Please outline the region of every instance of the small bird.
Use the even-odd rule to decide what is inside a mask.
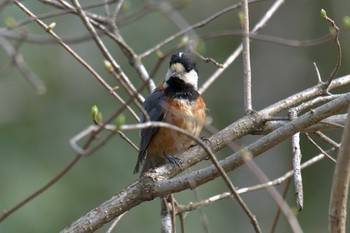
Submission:
[[[196,64],[189,53],[180,52],[175,54],[171,57],[168,70],[166,74],[165,81],[158,85],[151,95],[144,102],[143,107],[148,114],[151,121],[155,121],[166,122],[177,126],[190,132],[196,137],[200,134],[206,117],[206,105],[203,99],[197,90],[198,80],[198,72]],[[194,144],[193,140],[187,136],[168,128],[161,128],[150,127],[141,130],[141,139],[137,163],[134,169],[134,173],[138,173],[141,165],[143,164],[141,175],[146,171],[164,164],[168,161],[178,165],[178,158],[173,156],[180,154],[185,151]],[[145,122],[145,118],[143,115],[142,122]]]

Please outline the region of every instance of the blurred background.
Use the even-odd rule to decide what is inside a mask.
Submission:
[[[57,43],[32,43],[9,39],[12,45],[18,48],[28,65],[46,85],[46,93],[39,95],[23,77],[4,51],[0,48],[0,211],[8,209],[45,184],[73,159],[75,154],[69,144],[70,139],[91,124],[91,108],[95,103],[107,118],[121,106],[96,80],[92,75]],[[75,220],[108,199],[139,177],[132,173],[138,153],[117,135],[108,144],[88,158],[84,158],[62,179],[47,191],[0,223],[0,232],[58,232]],[[333,41],[309,47],[291,47],[254,39],[251,44],[251,55],[253,86],[253,105],[256,110],[262,109],[277,101],[316,84],[318,79],[312,62],[316,62],[324,81],[328,78],[336,62],[337,51]],[[317,0],[288,0],[283,5],[260,32],[261,34],[302,41],[317,38],[329,34],[329,24],[320,18],[320,9],[325,9],[328,15],[336,21],[339,27],[343,27],[343,18],[350,15],[350,2],[346,0],[331,1]],[[207,103],[208,113],[217,129],[222,129],[244,115],[242,58],[240,56],[203,95]],[[328,160],[324,160],[303,171],[304,191],[304,210],[297,214],[304,232],[327,232],[328,207],[334,164]],[[152,11],[140,19],[120,27],[120,31],[126,42],[139,54],[178,31],[177,26],[159,11]],[[209,232],[254,232],[250,222],[235,200],[223,200],[201,210],[209,221]],[[125,215],[113,232],[160,232],[160,204],[158,199],[135,207]],[[291,168],[291,143],[287,141],[255,159],[257,163],[270,179],[279,177]],[[206,19],[210,15],[231,5],[232,1],[189,0],[182,1],[177,11],[190,25]],[[264,232],[270,231],[277,207],[266,190],[243,195],[244,199],[255,214]],[[210,39],[202,39],[200,53],[222,63],[240,43],[240,36]],[[103,66],[103,57],[92,40],[84,40],[69,45],[97,71],[111,86],[118,85]],[[55,32],[62,38],[70,38],[88,34],[80,19],[74,15],[65,15],[43,20],[48,24],[56,22]],[[204,27],[196,30],[200,38],[216,32],[227,30],[241,30],[237,11],[230,11]],[[19,22],[28,18],[17,6],[0,1],[0,33],[10,22]],[[116,44],[104,37],[109,50],[136,87],[143,84]],[[260,183],[250,170],[244,166],[229,174],[235,186],[241,188]],[[200,198],[206,198],[228,190],[220,178],[197,189]],[[341,36],[343,63],[338,77],[349,74],[350,34],[345,31]],[[252,29],[274,1],[262,1],[250,5],[250,24]],[[199,211],[194,211],[185,216],[186,232],[204,232]],[[23,5],[38,15],[58,10],[39,1],[23,1]],[[201,85],[217,69],[214,65],[197,61]],[[122,10],[122,16],[131,15],[144,5],[144,1],[128,0]],[[49,37],[37,24],[31,23],[18,28],[17,32],[36,34]],[[303,162],[320,152],[302,137]],[[185,204],[196,201],[193,191],[185,191],[174,195],[179,203]],[[168,62],[167,58],[153,79],[157,83],[163,81]],[[154,53],[142,60],[150,72],[158,58]],[[290,232],[283,215],[275,232]],[[294,189],[291,185],[286,199],[291,207],[295,207]],[[237,145],[246,145],[260,136],[249,136],[237,141]],[[138,131],[125,132],[135,143],[139,144]],[[225,148],[217,154],[220,159],[233,153]],[[161,49],[166,52],[178,43],[179,39]],[[341,131],[335,131],[331,134],[334,139],[340,140]],[[104,15],[105,7],[90,10]],[[126,113],[126,123],[134,123],[134,119]],[[198,167],[209,165],[210,161],[203,161]],[[107,225],[97,232],[106,232]],[[99,2],[86,0],[81,3]],[[144,97],[150,93],[143,91]],[[204,135],[211,136],[205,130]],[[278,189],[283,191],[283,184]]]

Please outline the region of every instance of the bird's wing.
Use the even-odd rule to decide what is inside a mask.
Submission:
[[[145,101],[143,105],[143,106],[145,110],[148,114],[151,121],[162,121],[164,116],[163,104],[165,100],[165,98],[164,94],[162,90],[155,90]],[[147,148],[153,137],[159,129],[155,127],[150,127],[141,130],[141,140],[139,149],[139,153],[137,163],[134,169],[134,173],[138,173],[140,165],[142,164],[145,158]],[[143,115],[140,121],[145,122],[145,118]]]

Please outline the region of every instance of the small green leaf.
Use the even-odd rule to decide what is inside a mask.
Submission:
[[[323,9],[321,9],[321,13],[320,11],[321,15],[321,17],[325,19],[327,18],[327,14],[325,10]]]
[[[112,73],[114,70],[112,65],[108,60],[104,60],[104,65],[106,69],[109,73]]]
[[[126,118],[124,114],[120,114],[117,118],[115,123],[116,129],[116,131],[119,130],[121,125],[125,124]]]

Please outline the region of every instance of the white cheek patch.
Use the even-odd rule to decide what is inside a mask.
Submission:
[[[168,81],[174,73],[178,74],[180,79],[184,81],[184,82],[193,86],[195,90],[197,90],[198,82],[198,74],[194,69],[187,73],[186,73],[182,64],[178,63],[176,63],[171,66],[167,72],[166,75],[165,81]]]
[[[186,83],[187,83],[193,86],[195,90],[197,90],[198,80],[198,74],[195,70],[191,70],[190,72],[184,74],[179,78],[182,80]]]

